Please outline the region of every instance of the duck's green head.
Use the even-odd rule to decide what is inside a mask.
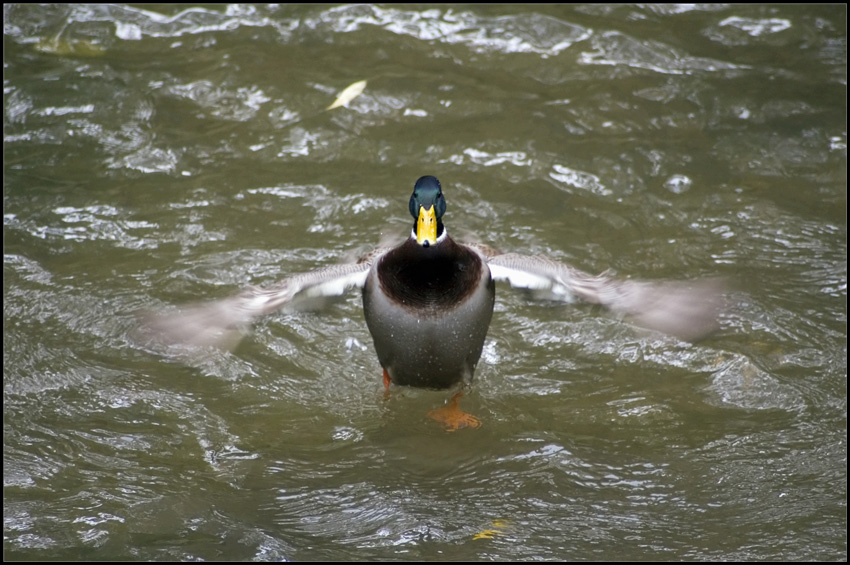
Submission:
[[[415,229],[418,243],[424,247],[428,247],[436,242],[438,237],[443,232],[443,225],[441,219],[446,210],[446,201],[442,193],[440,182],[435,176],[423,176],[417,180],[409,204],[410,212],[416,222]]]

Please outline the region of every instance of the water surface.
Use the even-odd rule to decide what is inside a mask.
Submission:
[[[4,556],[20,560],[480,560],[846,560],[846,8],[842,6],[213,6],[5,6],[4,11]],[[446,223],[456,237],[473,237],[507,251],[544,254],[588,271],[651,279],[724,275],[736,281],[721,332],[695,346],[635,328],[591,307],[553,305],[501,287],[483,358],[462,406],[484,422],[481,428],[448,434],[424,415],[448,399],[445,393],[396,388],[385,399],[378,366],[356,292],[319,313],[282,313],[263,319],[234,353],[212,352],[186,363],[148,351],[132,340],[137,311],[226,296],[242,287],[336,262],[411,228],[406,202],[414,181],[427,173],[441,178],[449,202]],[[367,89],[345,107],[325,112],[340,90],[367,79]]]

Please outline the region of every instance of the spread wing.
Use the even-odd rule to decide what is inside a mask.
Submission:
[[[707,279],[685,282],[651,282],[617,279],[605,273],[594,276],[565,264],[543,257],[509,253],[488,256],[488,263],[492,277],[496,280],[509,282],[510,286],[544,292],[550,298],[570,302],[577,299],[604,306],[616,314],[629,317],[637,325],[669,334],[688,341],[695,341],[718,329],[718,319],[725,306],[723,295],[725,285],[723,279]]]
[[[370,253],[357,263],[335,265],[309,272],[292,275],[267,288],[249,287],[233,296],[217,301],[192,305],[176,313],[164,314],[158,313],[146,315],[142,330],[147,340],[164,345],[199,346],[215,346],[231,349],[237,345],[252,322],[259,317],[306,299],[339,296],[351,288],[363,286],[374,261],[385,249]]]

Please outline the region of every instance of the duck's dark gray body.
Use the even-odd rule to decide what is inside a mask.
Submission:
[[[457,244],[445,234],[438,242],[428,247],[422,247],[412,240],[382,256],[367,278],[363,293],[365,319],[372,336],[380,363],[394,384],[440,389],[471,380],[482,350],[492,315],[495,297],[495,285],[485,261],[472,249]]]

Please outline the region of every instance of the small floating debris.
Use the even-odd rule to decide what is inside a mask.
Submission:
[[[508,521],[500,520],[493,520],[491,529],[486,529],[478,533],[473,536],[473,540],[484,539],[492,539],[499,534],[503,533],[503,529],[509,525]]]
[[[62,56],[84,56],[88,57],[101,56],[105,54],[106,50],[104,46],[95,41],[83,39],[71,39],[59,36],[48,39],[42,39],[36,43],[35,49],[44,53]]]
[[[340,93],[336,99],[326,110],[331,110],[341,106],[345,106],[352,100],[361,94],[364,90],[367,84],[367,80],[363,80],[351,84]]]

